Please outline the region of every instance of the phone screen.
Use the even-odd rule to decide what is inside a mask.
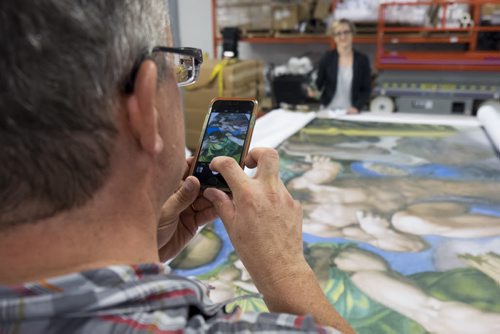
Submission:
[[[210,170],[209,165],[213,158],[220,156],[226,156],[231,157],[241,164],[249,138],[249,132],[252,121],[254,106],[254,102],[241,100],[216,100],[212,106],[203,136],[201,145],[193,173],[200,181],[202,187],[216,187],[225,190],[229,190],[227,184],[221,175]]]

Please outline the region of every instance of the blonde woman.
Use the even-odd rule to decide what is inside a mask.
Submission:
[[[351,114],[357,113],[368,103],[371,92],[371,79],[370,64],[367,56],[353,49],[353,37],[356,30],[353,23],[345,19],[341,19],[333,23],[331,28],[332,34],[335,41],[336,49],[327,51],[323,56],[319,64],[316,86],[321,92],[320,102],[323,107],[332,110],[345,110]]]

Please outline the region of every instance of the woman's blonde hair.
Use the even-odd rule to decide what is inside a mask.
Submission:
[[[331,24],[330,29],[330,35],[334,36],[333,35],[335,31],[340,25],[344,24],[349,26],[349,28],[353,35],[357,34],[356,33],[356,28],[355,24],[351,21],[347,19],[341,18],[343,19],[336,20]]]

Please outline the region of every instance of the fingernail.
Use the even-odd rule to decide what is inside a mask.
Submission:
[[[213,193],[207,189],[203,192],[203,196],[208,200],[211,202],[213,202],[215,199]]]
[[[183,185],[185,190],[188,190],[186,191],[190,192],[194,191],[195,187],[195,186],[192,180],[188,179],[186,179]]]
[[[220,157],[215,157],[210,161],[209,166],[209,167],[212,171],[213,169],[213,167],[214,161],[219,160]]]

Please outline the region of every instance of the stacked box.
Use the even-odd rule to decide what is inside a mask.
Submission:
[[[256,5],[265,4],[269,3],[269,0],[218,0],[217,3],[218,6],[230,6],[249,5]]]
[[[275,3],[272,7],[272,26],[274,30],[296,30],[299,23],[299,10],[300,6],[297,4],[287,4]]]
[[[482,7],[481,12],[482,18],[485,19],[489,19],[493,16],[497,16],[496,17],[500,16],[500,4],[484,4]]]
[[[200,134],[209,106],[211,100],[216,97],[250,97],[258,100],[264,96],[264,84],[263,65],[260,61],[252,60],[244,60],[226,64],[219,75],[222,76],[222,94],[220,91],[219,80],[218,76],[213,76],[214,70],[220,62],[219,60],[205,60],[200,69],[200,76],[195,84],[185,88],[183,93],[185,121],[186,125],[186,145],[191,149],[195,149],[198,144]]]
[[[311,17],[312,10],[315,2],[315,0],[306,0],[299,2],[299,21],[307,21],[312,18]]]
[[[247,0],[219,0],[217,3],[217,13],[218,31],[225,27],[239,27],[244,33],[248,31],[295,30],[299,22],[310,20],[313,10],[318,13],[324,8],[324,1],[322,6],[315,4],[325,0],[306,0],[302,1],[298,0],[257,0],[253,1]],[[329,4],[326,9],[331,5],[331,0],[327,0]]]
[[[227,0],[223,1],[218,1],[217,10],[217,14],[218,30],[220,31],[225,27],[238,27],[244,31],[247,30],[270,30],[272,26],[271,7],[269,0],[257,0],[253,1],[241,0],[236,1]]]
[[[379,5],[383,3],[401,3],[401,5],[397,5],[386,7],[385,14],[385,21],[389,23],[396,23],[416,25],[418,26],[433,25],[429,23],[429,12],[430,6],[426,4],[418,5],[408,5],[404,3],[418,2],[418,0],[344,0],[338,2],[333,12],[334,19],[339,19],[344,18],[358,23],[362,22],[369,23],[373,23],[377,22],[379,13]],[[448,28],[457,27],[463,24],[462,17],[469,15],[469,5],[464,3],[457,2],[448,4],[446,15]],[[321,12],[326,13],[325,9],[329,1],[325,0],[322,6]],[[441,18],[443,9],[440,7],[436,17]],[[320,10],[317,3],[316,10]]]
[[[330,14],[330,13],[332,2],[331,0],[317,0],[314,10],[313,17],[314,18],[319,20],[323,20],[327,18]]]

